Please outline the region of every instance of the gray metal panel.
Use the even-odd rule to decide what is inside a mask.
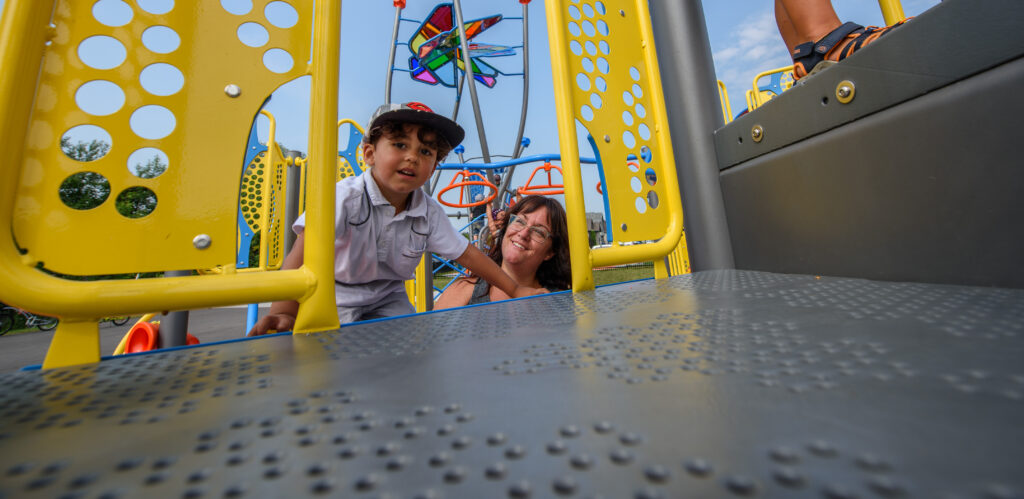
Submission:
[[[712,271],[658,281],[648,280],[576,294],[561,294],[348,327],[334,333],[278,337],[108,361],[99,365],[0,375],[0,497],[272,497],[320,495],[351,497],[830,497],[1019,497],[1024,487],[1024,369],[1024,291],[795,276],[742,271]]]
[[[723,169],[804,139],[936,89],[994,66],[1024,55],[1024,2],[1017,0],[946,0],[835,66],[804,80],[798,85],[753,112],[738,118],[715,133],[719,167]],[[856,87],[855,100],[845,105],[836,101],[835,92],[837,85],[844,80],[853,81]],[[756,124],[764,128],[764,139],[758,144],[751,139],[751,130]]]
[[[1024,59],[1019,59],[900,105],[747,162],[722,173],[722,186],[738,268],[793,273],[852,276],[876,279],[1024,287],[1024,176],[1019,119],[1024,113]]]

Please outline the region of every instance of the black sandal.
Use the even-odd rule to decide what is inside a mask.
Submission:
[[[794,81],[819,71],[846,58],[858,50],[871,43],[895,28],[900,26],[907,20],[903,20],[889,26],[880,28],[872,26],[864,27],[852,22],[845,23],[816,42],[808,42],[797,45],[792,55],[794,64],[793,74]],[[849,43],[843,46],[843,42],[849,39]],[[835,50],[841,46],[843,50]]]

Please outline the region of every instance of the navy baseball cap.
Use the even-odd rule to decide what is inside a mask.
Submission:
[[[409,102],[400,104],[390,103],[379,106],[373,114],[366,129],[368,133],[374,126],[386,121],[404,122],[430,126],[443,136],[452,148],[458,145],[465,137],[465,130],[454,121],[433,112],[431,108],[419,102]]]

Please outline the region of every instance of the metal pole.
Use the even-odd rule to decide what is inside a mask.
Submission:
[[[525,126],[525,122],[527,115],[529,91],[529,47],[528,24],[528,4],[522,4],[523,41],[523,94],[521,112],[519,126],[514,147],[514,152],[511,159],[518,159],[521,155],[524,148],[522,142]],[[492,205],[494,209],[500,208],[501,202],[514,174],[516,167],[513,165],[508,168],[503,177]]]
[[[159,334],[160,348],[166,348],[186,345],[188,323],[189,321],[189,311],[176,311],[168,314],[161,322],[159,330]],[[168,271],[164,273],[164,277],[176,277],[189,276],[193,273],[190,271]]]
[[[301,211],[299,203],[300,199],[302,178],[301,177],[301,167],[295,164],[295,160],[299,158],[299,153],[295,151],[289,151],[288,155],[291,160],[286,171],[286,193],[284,223],[284,254],[290,252],[296,238],[294,232],[290,229]]]
[[[459,35],[465,74],[469,89],[483,158],[485,163],[491,162],[476,90],[471,58],[469,52],[460,0],[454,0],[453,6],[456,14],[456,21]]]
[[[734,260],[720,185],[718,165],[713,136],[714,130],[723,126],[716,80],[702,4],[699,0],[685,1],[654,1],[649,4],[670,128],[685,216],[685,237],[693,270],[735,268]]]
[[[399,29],[402,6],[396,3],[395,15],[392,40],[390,50],[387,76],[385,86],[385,103],[391,103],[391,88],[397,44],[397,40]]]
[[[460,108],[462,92],[465,80],[465,72],[460,76],[458,86],[456,90],[456,98],[452,115],[451,119],[457,122],[457,118]]]

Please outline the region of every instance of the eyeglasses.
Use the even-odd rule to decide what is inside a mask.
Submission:
[[[526,219],[511,213],[509,220],[508,231],[517,232],[525,229],[529,229],[531,239],[537,243],[542,243],[553,236],[551,234],[545,227],[537,225],[532,226],[528,225]]]

